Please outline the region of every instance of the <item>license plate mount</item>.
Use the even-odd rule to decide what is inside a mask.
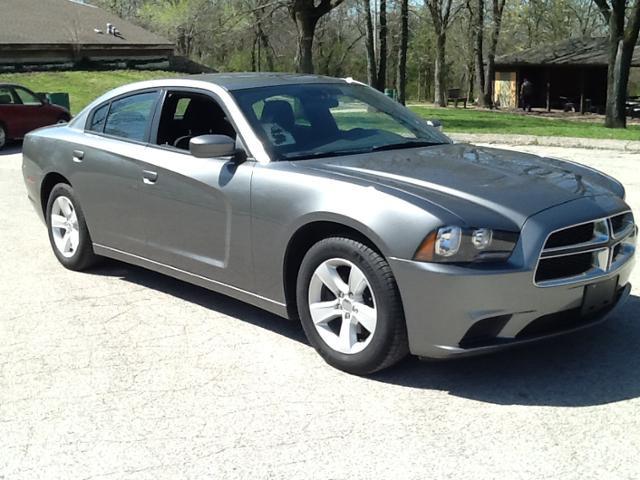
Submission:
[[[619,278],[617,276],[608,280],[588,285],[585,287],[581,311],[582,315],[591,315],[608,308],[612,307],[615,302],[616,293],[618,288]]]

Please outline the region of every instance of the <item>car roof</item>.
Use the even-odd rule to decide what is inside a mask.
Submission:
[[[297,84],[316,84],[320,83],[325,84],[329,83],[344,84],[345,80],[327,76],[304,74],[256,72],[250,72],[246,73],[224,73],[193,75],[187,78],[193,80],[197,80],[216,84],[230,91],[260,87],[264,87]]]

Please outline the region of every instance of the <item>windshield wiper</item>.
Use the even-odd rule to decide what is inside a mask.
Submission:
[[[328,157],[347,155],[351,155],[372,152],[371,148],[363,148],[361,149],[342,150],[332,151],[315,151],[317,152],[310,151],[288,154],[283,155],[284,160],[297,160]]]
[[[294,153],[282,156],[286,160],[296,160],[331,157],[335,156],[352,155],[382,151],[409,148],[425,147],[444,144],[442,142],[420,141],[409,141],[401,143],[389,144],[363,148],[331,151],[310,151]]]
[[[373,152],[376,151],[380,151],[400,149],[411,148],[426,147],[438,145],[442,145],[442,142],[424,141],[408,141],[400,143],[375,146],[369,150]]]

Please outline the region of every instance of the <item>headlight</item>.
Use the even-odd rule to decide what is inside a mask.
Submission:
[[[512,253],[518,238],[518,233],[494,230],[487,228],[463,228],[456,226],[444,226],[430,233],[425,239],[415,253],[414,260],[429,262],[452,263],[491,262],[506,261]]]

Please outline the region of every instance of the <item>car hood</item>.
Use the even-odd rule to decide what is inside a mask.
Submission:
[[[623,195],[624,191],[619,183],[607,176],[587,167],[572,163],[518,152],[460,144],[447,144],[438,146],[318,159],[299,162],[298,166],[384,186],[417,196],[450,211],[464,220],[468,215],[471,203],[478,209],[490,210],[506,217],[520,227],[528,217],[551,207],[585,197],[601,195]]]

